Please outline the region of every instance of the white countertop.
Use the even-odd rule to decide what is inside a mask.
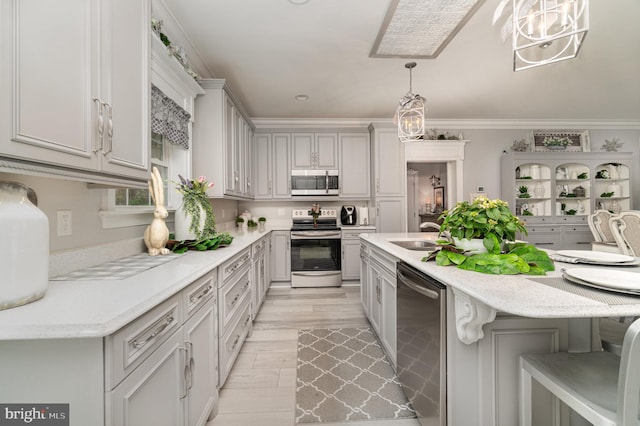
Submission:
[[[0,340],[103,337],[113,333],[142,314],[180,291],[195,280],[223,263],[268,233],[253,231],[234,234],[234,241],[230,246],[204,252],[190,251],[170,261],[125,279],[119,280],[50,281],[47,292],[42,299],[22,306],[0,311]]]
[[[461,291],[496,310],[525,317],[540,318],[573,318],[619,316],[640,316],[640,297],[637,297],[638,304],[610,305],[585,297],[580,296],[530,280],[545,277],[543,276],[519,275],[492,275],[463,270],[454,266],[438,267],[434,261],[422,262],[425,252],[407,250],[389,242],[393,240],[437,239],[437,233],[412,233],[378,234],[361,234],[361,238],[382,249],[388,253],[453,288]],[[556,262],[556,271],[548,272],[546,277],[561,277],[560,268],[597,267],[593,265],[568,264]],[[640,267],[624,267],[625,271],[640,272]]]

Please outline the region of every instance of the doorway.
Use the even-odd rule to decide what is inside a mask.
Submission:
[[[447,162],[407,162],[407,228],[408,232],[420,232],[420,223],[427,222],[437,222],[437,218],[447,206]]]

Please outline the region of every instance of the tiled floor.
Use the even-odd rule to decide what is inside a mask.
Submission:
[[[295,398],[298,328],[329,328],[366,326],[368,322],[361,308],[360,302],[359,287],[344,286],[339,288],[311,288],[305,289],[271,288],[255,322],[252,335],[247,339],[227,380],[220,392],[218,416],[206,426],[295,426]],[[372,421],[341,423],[322,423],[321,426],[420,426],[416,419],[402,420]]]

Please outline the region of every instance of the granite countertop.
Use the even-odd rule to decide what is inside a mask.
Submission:
[[[407,250],[389,242],[394,240],[437,239],[437,233],[412,233],[378,234],[361,234],[362,239],[383,250],[392,256],[407,263],[458,291],[462,292],[498,311],[526,317],[539,318],[576,318],[618,316],[640,316],[640,296],[626,296],[604,291],[598,293],[612,295],[619,300],[612,304],[579,295],[543,283],[541,282],[562,280],[560,268],[571,268],[598,267],[594,265],[585,265],[556,262],[556,270],[544,276],[516,275],[492,275],[462,270],[453,266],[440,267],[434,261],[422,262],[425,252]],[[619,268],[627,271],[640,273],[640,267],[627,267]]]
[[[173,259],[158,265],[132,276],[117,280],[89,279],[50,280],[47,292],[43,298],[25,305],[0,311],[0,340],[72,338],[87,338],[108,336],[139,316],[180,291],[194,281],[234,256],[268,233],[270,229],[266,232],[254,231],[234,234],[234,240],[231,245],[213,251],[201,252],[192,251],[179,255],[170,254]]]

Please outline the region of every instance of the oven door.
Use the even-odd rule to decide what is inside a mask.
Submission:
[[[340,286],[342,281],[341,276],[341,249],[340,230],[335,231],[291,231],[291,287],[317,287]]]

